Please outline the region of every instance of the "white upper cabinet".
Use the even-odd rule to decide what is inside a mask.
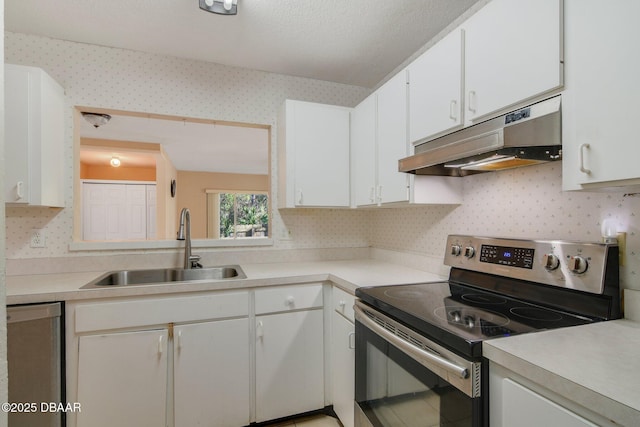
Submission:
[[[604,2],[596,0],[565,0],[565,59],[566,86],[563,97],[563,186],[565,190],[595,189],[634,186],[634,193],[640,184],[640,169],[637,164],[640,157],[640,145],[637,140],[637,101],[640,97],[640,90],[637,83],[640,72],[640,57],[637,53],[637,42],[640,38],[637,18],[640,14],[640,2],[633,0],[617,0],[613,2]]]
[[[298,101],[286,100],[280,112],[278,122],[278,175],[279,179],[278,208],[307,207],[350,207],[350,173],[349,169],[350,139],[350,114],[351,108]]]
[[[463,57],[463,41],[464,35],[462,29],[456,29],[424,53],[408,66],[410,84],[409,97],[409,138],[413,143],[431,139],[462,127],[463,123]]]
[[[353,109],[351,116],[351,176],[354,202],[357,207],[377,204],[376,193],[377,180],[376,169],[376,144],[377,134],[376,130],[377,110],[377,95],[375,92],[364,100]]]
[[[510,107],[558,88],[563,85],[562,0],[493,0],[466,21],[462,26],[465,32],[465,62],[464,67],[466,102],[465,120],[468,124],[486,119],[491,114]]]
[[[47,74],[39,68],[5,64],[5,202],[17,206],[37,206],[64,207],[64,89]]]
[[[377,195],[379,203],[386,203],[409,202],[409,193],[410,175],[398,171],[398,160],[408,155],[407,124],[408,120],[407,109],[407,78],[406,71],[401,71],[377,90],[377,167],[378,182]]]
[[[407,73],[403,70],[392,78],[375,92],[355,107],[352,113],[352,172],[354,199],[355,207],[410,204],[458,204],[462,202],[462,182],[455,178],[447,177],[415,176],[398,171],[398,160],[411,154],[408,139]]]

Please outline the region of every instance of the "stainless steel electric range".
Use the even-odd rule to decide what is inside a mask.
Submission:
[[[488,339],[620,318],[620,303],[618,265],[618,246],[610,244],[504,239],[453,235],[448,237],[445,261],[451,268],[448,282],[441,282],[360,288],[356,292],[356,386],[356,426],[460,426],[485,427],[489,425],[488,400],[488,361],[482,357],[482,342]]]

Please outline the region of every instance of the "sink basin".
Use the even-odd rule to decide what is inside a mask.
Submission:
[[[125,270],[108,272],[82,287],[83,289],[107,286],[122,286],[133,285],[156,284],[195,281],[203,281],[207,280],[214,281],[233,279],[240,279],[247,278],[239,265],[228,265],[226,266],[220,266],[196,269],[169,268],[163,269]]]

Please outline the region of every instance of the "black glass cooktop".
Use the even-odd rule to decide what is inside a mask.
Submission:
[[[542,330],[591,323],[593,319],[550,309],[484,290],[451,282],[431,283],[358,288],[356,294],[362,301],[389,316],[395,318],[425,336],[468,356],[482,356],[481,344],[483,340],[495,337],[501,337]]]

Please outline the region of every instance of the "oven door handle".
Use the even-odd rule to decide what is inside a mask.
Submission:
[[[397,348],[424,363],[428,363],[433,365],[457,376],[462,379],[467,379],[469,376],[469,369],[458,365],[438,355],[411,344],[381,326],[367,316],[359,306],[354,306],[356,319],[369,329],[397,347]]]

